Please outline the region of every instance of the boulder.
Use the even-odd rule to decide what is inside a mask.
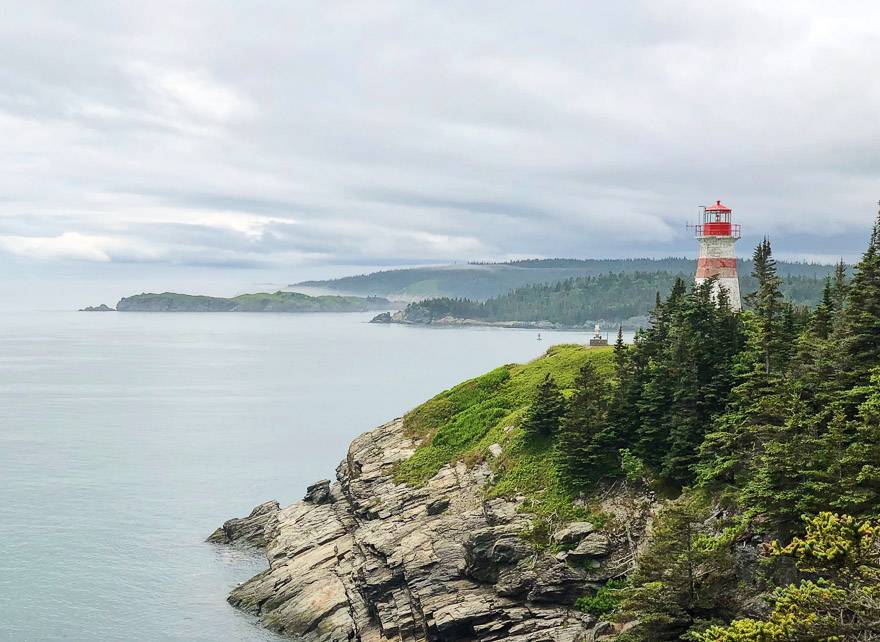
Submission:
[[[562,546],[572,546],[577,544],[585,537],[595,531],[594,524],[587,522],[573,522],[563,529],[554,534],[553,539],[556,543]]]
[[[609,539],[606,535],[599,533],[592,533],[583,538],[574,550],[568,551],[567,558],[577,560],[581,559],[602,557],[606,555],[610,552],[610,543]]]
[[[330,487],[330,480],[321,480],[307,487],[306,493],[303,501],[315,504],[322,504],[330,502],[332,500]]]
[[[426,511],[428,515],[437,515],[442,513],[446,511],[450,504],[449,500],[444,498],[440,498],[432,501],[426,506]]]
[[[273,523],[280,508],[279,503],[273,500],[265,502],[255,507],[247,517],[241,518],[234,518],[226,521],[223,526],[217,529],[207,538],[207,542],[222,544],[236,544],[264,548],[267,542],[265,531]]]

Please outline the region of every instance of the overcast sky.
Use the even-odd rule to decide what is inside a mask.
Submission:
[[[536,256],[597,257],[683,254],[696,251],[684,224],[696,217],[697,206],[722,198],[745,228],[744,254],[756,237],[770,233],[780,254],[828,260],[861,252],[880,197],[880,5],[874,2],[473,2],[78,2],[0,2],[0,260],[5,290],[29,278],[34,292],[54,282],[103,284],[94,296],[123,294],[124,287],[233,291],[306,277],[363,271],[371,266]]]

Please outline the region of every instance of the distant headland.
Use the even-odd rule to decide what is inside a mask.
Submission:
[[[290,313],[329,312],[363,312],[393,309],[396,304],[384,297],[366,297],[331,295],[321,296],[311,296],[297,292],[278,291],[273,293],[260,293],[244,294],[229,298],[183,294],[170,292],[158,293],[144,293],[122,298],[117,304],[115,310],[119,312],[267,312]],[[114,311],[108,306],[103,304],[96,307],[89,306],[80,311]]]

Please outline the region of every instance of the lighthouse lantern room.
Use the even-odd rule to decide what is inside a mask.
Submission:
[[[737,311],[741,309],[740,289],[737,272],[737,264],[735,244],[741,237],[741,226],[732,222],[732,210],[717,200],[715,204],[702,208],[702,223],[695,225],[695,235],[700,244],[700,250],[695,281],[699,285],[711,278],[716,278],[714,295],[717,296],[719,289],[723,287],[727,292],[731,307]]]

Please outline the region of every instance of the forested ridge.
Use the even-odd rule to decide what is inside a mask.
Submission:
[[[575,497],[585,497],[613,483],[643,486],[669,498],[653,527],[650,542],[627,577],[580,601],[580,607],[626,625],[618,639],[629,641],[693,640],[702,642],[880,640],[880,322],[880,216],[865,253],[848,278],[842,265],[824,284],[821,300],[813,309],[802,308],[785,295],[769,240],[755,248],[748,311],[734,314],[724,296],[713,303],[709,284],[689,287],[679,278],[651,313],[650,323],[628,347],[619,339],[614,351],[614,376],[601,376],[588,361],[564,396],[549,373],[540,384],[521,425],[528,440],[553,440],[553,459],[562,485]]]
[[[537,284],[522,287],[484,301],[450,297],[435,298],[409,304],[404,312],[404,319],[426,324],[447,317],[488,322],[520,322],[529,323],[546,322],[575,327],[600,322],[633,326],[643,325],[656,302],[657,292],[663,297],[668,296],[677,281],[692,278],[692,273],[659,271],[651,272],[634,271],[570,278],[551,284]],[[790,275],[780,278],[779,289],[795,308],[817,305],[821,300],[826,278],[809,275]],[[748,273],[739,277],[744,291],[754,290],[758,286],[756,278]]]
[[[464,298],[476,301],[483,301],[528,285],[553,284],[577,277],[640,273],[646,274],[664,272],[671,274],[693,274],[695,260],[686,258],[670,258],[658,259],[640,258],[636,259],[534,259],[501,263],[477,263],[387,270],[323,281],[304,281],[291,287],[363,296],[380,296],[409,301],[430,298]],[[833,271],[833,266],[810,263],[780,262],[778,268],[782,276],[822,279]],[[746,275],[752,270],[748,259],[741,262],[740,271]]]

